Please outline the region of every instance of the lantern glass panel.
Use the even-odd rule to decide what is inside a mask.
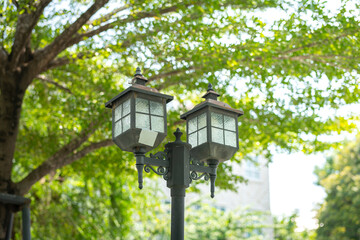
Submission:
[[[235,131],[236,131],[236,122],[235,118],[227,116],[224,116],[224,127],[226,130]]]
[[[207,122],[207,117],[206,112],[187,121],[188,137],[188,143],[192,145],[192,147],[195,147],[202,144],[207,142],[207,128],[206,130]]]
[[[189,134],[188,143],[192,145],[192,147],[196,147],[197,145],[197,132],[191,134]]]
[[[194,118],[188,121],[188,132],[191,133],[195,132],[197,129],[197,117]]]
[[[146,129],[150,129],[150,124],[149,115],[147,114],[136,113],[136,126],[137,128]]]
[[[151,129],[154,131],[160,132],[164,132],[164,118],[162,117],[155,116],[151,116]]]
[[[233,147],[237,147],[236,133],[231,131],[226,131],[225,129],[225,145],[231,146]]]
[[[122,120],[122,132],[124,132],[128,130],[129,128],[130,130],[130,115],[125,116]]]
[[[130,99],[127,100],[121,104],[118,105],[114,110],[114,129],[113,133],[114,137],[116,137],[126,131],[130,128]]]
[[[205,113],[198,116],[198,129],[202,129],[202,128],[206,127],[206,115]]]
[[[163,104],[158,102],[150,101],[150,112],[151,114],[156,115],[163,116],[164,114],[164,109]]]
[[[212,135],[212,142],[223,144],[234,147],[237,147],[236,130],[236,119],[233,117],[217,113],[212,112],[211,115],[211,123],[212,129],[211,127]]]
[[[149,101],[145,99],[140,98],[136,98],[136,112],[149,113]]]
[[[122,132],[122,130],[121,121],[119,121],[115,123],[114,130],[114,137],[115,137],[121,134]]]
[[[224,131],[221,129],[216,128],[212,127],[212,141],[216,143],[223,144],[224,144]]]
[[[214,127],[223,128],[223,115],[221,114],[216,113],[212,112],[211,115],[211,125]]]
[[[130,112],[130,99],[126,100],[122,105],[123,105],[122,113],[122,117],[124,117],[124,116],[129,114]]]
[[[122,105],[119,105],[119,106],[115,108],[115,112],[114,121],[118,121],[121,117],[122,111]]]
[[[164,107],[162,103],[149,100],[141,98],[136,98],[136,105],[135,109],[136,113],[136,128],[147,129],[158,132],[164,133],[165,131],[165,124]]]
[[[207,130],[208,129],[204,128],[200,130],[199,129],[198,136],[198,144],[200,145],[207,142]]]

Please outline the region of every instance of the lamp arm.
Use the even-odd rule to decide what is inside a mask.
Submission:
[[[208,166],[204,166],[203,164],[196,163],[196,161],[192,161],[194,162],[190,164],[190,171],[191,171],[190,175],[190,179],[195,180],[201,179],[204,175],[204,179],[207,180],[210,178],[211,197],[214,198],[215,186],[215,182],[217,174],[217,167],[219,163],[219,161],[214,159],[209,159],[211,160],[207,160]],[[203,174],[198,177],[197,171],[198,172],[203,173]]]
[[[209,166],[203,166],[194,164],[190,164],[190,169],[191,173],[193,171],[202,173],[215,174],[216,176],[216,167],[215,169]]]
[[[159,152],[155,154],[150,154],[150,157],[146,157],[144,153],[140,152],[135,152],[136,162],[136,166],[138,173],[138,178],[139,188],[142,189],[143,187],[143,170],[148,173],[149,173],[151,169],[152,171],[159,175],[162,175],[165,180],[167,180],[169,176],[168,174],[169,172],[169,160],[166,152]],[[157,169],[153,168],[153,166],[157,166],[158,168]]]

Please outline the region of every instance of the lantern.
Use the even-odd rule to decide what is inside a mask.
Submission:
[[[174,98],[171,96],[159,93],[158,90],[145,86],[146,82],[148,81],[141,73],[138,67],[132,81],[132,85],[124,91],[119,94],[105,104],[105,106],[112,109],[112,137],[115,144],[125,151],[134,152],[141,152],[146,153],[159,145],[167,135],[167,127],[166,104]]]
[[[191,156],[197,160],[209,162],[211,160],[215,160],[222,162],[230,159],[238,149],[238,117],[243,115],[243,111],[234,109],[225,103],[218,101],[216,97],[221,96],[213,90],[211,84],[209,84],[208,91],[203,97],[205,101],[199,104],[189,111],[181,115],[181,119],[185,119],[187,122],[187,142],[192,145],[192,149],[190,151]]]

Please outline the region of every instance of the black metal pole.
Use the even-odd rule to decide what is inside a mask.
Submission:
[[[171,191],[171,240],[183,240],[184,238],[184,224],[185,218],[184,220],[185,206],[185,188],[172,188]]]
[[[9,240],[11,239],[11,235],[13,226],[14,217],[14,213],[12,212],[10,212],[9,218],[9,222],[7,227],[5,240]]]
[[[174,134],[176,137],[176,141],[169,143],[165,146],[167,151],[170,165],[170,174],[169,178],[167,182],[167,186],[171,189],[171,240],[184,240],[184,235],[185,195],[185,189],[189,187],[190,181],[190,153],[191,145],[180,140],[182,133],[178,128]]]
[[[23,240],[31,240],[30,226],[30,210],[29,206],[25,205],[22,210],[22,230]]]

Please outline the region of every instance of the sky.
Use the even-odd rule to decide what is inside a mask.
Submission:
[[[314,184],[316,181],[316,177],[313,173],[315,166],[322,166],[325,162],[325,157],[321,154],[306,155],[302,153],[295,153],[293,154],[276,154],[273,159],[273,162],[269,165],[270,201],[271,211],[273,215],[280,216],[290,216],[293,212],[298,211],[299,217],[297,221],[300,230],[307,229],[315,229],[317,225],[315,218],[314,220],[316,204],[321,203],[326,195],[323,188]]]

